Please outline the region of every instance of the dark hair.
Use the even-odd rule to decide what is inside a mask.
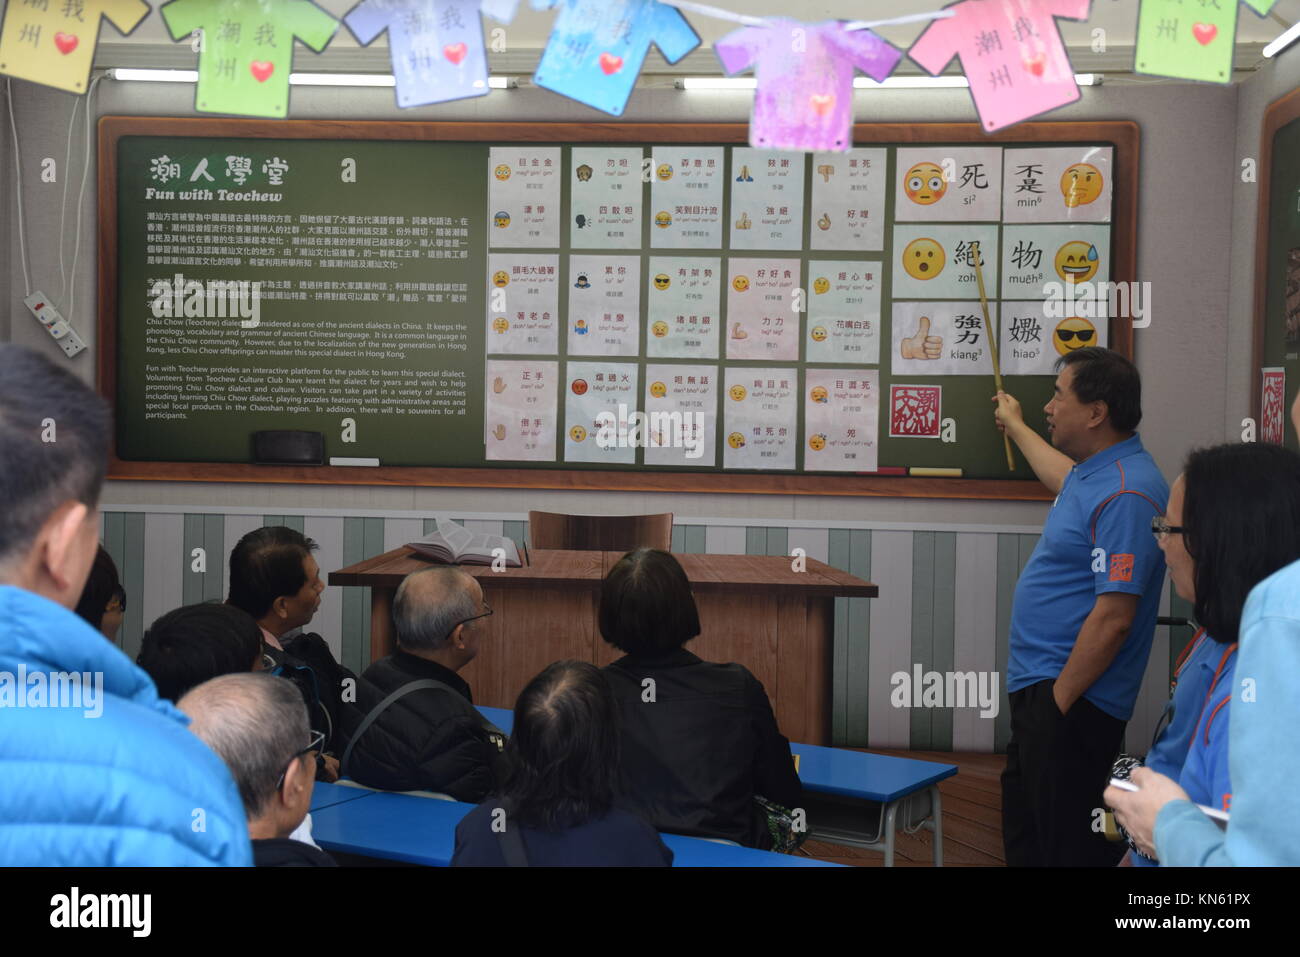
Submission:
[[[262,633],[255,620],[239,609],[215,601],[179,608],[159,618],[145,634],[137,663],[154,681],[160,697],[175,702],[191,688],[220,675],[250,671],[262,648]]]
[[[1225,444],[1191,452],[1184,468],[1184,501],[1182,521],[1184,545],[1194,562],[1195,619],[1217,642],[1230,643],[1238,641],[1241,615],[1250,590],[1263,579],[1300,558],[1300,455],[1280,446],[1266,443]]]
[[[256,619],[261,619],[268,613],[277,598],[296,595],[307,582],[304,561],[318,547],[315,542],[293,529],[282,526],[272,526],[255,530],[245,535],[233,549],[230,558],[230,587],[228,603],[244,611]]]
[[[1100,347],[1086,347],[1069,352],[1057,359],[1054,367],[1058,372],[1067,366],[1073,369],[1073,391],[1080,402],[1085,404],[1103,400],[1107,404],[1109,420],[1115,430],[1122,433],[1136,431],[1142,417],[1140,376],[1136,367],[1119,353]]]
[[[122,593],[118,570],[111,556],[101,543],[75,611],[77,615],[84,619],[97,630],[101,628],[107,605],[114,596]]]
[[[700,633],[700,623],[689,581],[680,563],[668,552],[642,547],[626,554],[613,566],[602,584],[599,609],[599,625],[602,636],[606,642],[632,655],[645,656],[661,655],[677,649]]]
[[[619,770],[619,719],[614,697],[603,673],[592,664],[573,660],[555,661],[532,680],[519,695],[514,712],[514,726],[506,749],[512,765],[501,795],[512,803],[511,817],[522,826],[554,831],[580,825],[605,816],[613,805]]]
[[[0,512],[0,563],[29,548],[44,523],[62,504],[75,500],[93,509],[98,503],[106,469],[111,418],[107,405],[74,375],[32,350],[10,344],[0,344]]]

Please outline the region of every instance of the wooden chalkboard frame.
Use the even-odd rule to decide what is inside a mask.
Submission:
[[[927,478],[877,476],[460,467],[391,467],[369,468],[276,466],[218,463],[131,462],[118,459],[115,434],[111,440],[108,477],[115,480],[137,480],[427,487],[478,487],[897,497],[1044,501],[1053,495],[1039,483],[1015,479]],[[105,116],[99,122],[99,344],[98,380],[100,393],[111,405],[117,400],[117,231],[118,141],[127,136],[144,136],[578,143],[748,143],[746,123],[496,123],[145,117]],[[854,124],[854,145],[955,142],[999,144],[1106,143],[1115,147],[1112,217],[1113,282],[1136,279],[1136,225],[1140,130],[1132,120],[1024,124],[990,135],[977,124]],[[1131,319],[1111,318],[1110,347],[1130,358],[1134,355]],[[1029,470],[1022,457],[1018,468]]]
[[[1266,108],[1261,136],[1258,170],[1258,206],[1255,247],[1255,272],[1251,384],[1252,382],[1251,415],[1258,428],[1262,415],[1262,395],[1265,342],[1270,228],[1274,138],[1281,129],[1300,119],[1300,88],[1279,98]]]

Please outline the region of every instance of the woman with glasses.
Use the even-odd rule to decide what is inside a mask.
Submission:
[[[1235,665],[1244,606],[1252,588],[1273,573],[1300,558],[1300,456],[1277,445],[1253,444],[1225,445],[1193,452],[1172,488],[1165,516],[1153,518],[1152,529],[1165,555],[1173,587],[1182,598],[1193,603],[1200,630],[1180,656],[1175,670],[1173,695],[1145,764],[1149,771],[1178,782],[1193,802],[1227,812],[1232,792],[1228,758],[1229,705],[1235,689]],[[1140,853],[1129,855],[1134,864],[1152,864],[1155,857],[1149,827],[1117,808],[1119,823],[1127,829]]]

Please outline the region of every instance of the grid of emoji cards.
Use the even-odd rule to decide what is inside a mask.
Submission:
[[[487,461],[526,463],[821,472],[870,472],[897,464],[880,458],[881,442],[897,439],[943,442],[944,386],[972,376],[992,380],[991,336],[996,336],[1003,375],[1051,376],[1059,355],[1108,340],[1105,310],[1077,300],[1110,277],[1113,148],[1109,146],[879,146],[823,155],[767,151],[737,146],[681,145],[502,145],[487,148],[489,243],[486,272],[484,434]]]

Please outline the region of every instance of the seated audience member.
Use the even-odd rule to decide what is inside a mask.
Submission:
[[[1300,467],[1294,454],[1265,444],[1238,447],[1230,459],[1219,449],[1192,455],[1187,467],[1181,531],[1194,585],[1197,617],[1210,633],[1240,645],[1238,654],[1225,653],[1216,664],[1209,693],[1198,704],[1190,750],[1178,779],[1141,767],[1130,776],[1137,792],[1108,787],[1104,797],[1140,849],[1168,866],[1300,865],[1300,828],[1292,812],[1291,790],[1300,767],[1296,730],[1300,722],[1300,562],[1296,560],[1296,537],[1300,522]],[[1230,812],[1230,819],[1223,831],[1195,803]],[[1256,551],[1268,556],[1269,565],[1286,564],[1255,585],[1260,574],[1268,574],[1249,553]],[[1230,548],[1211,553],[1205,529],[1214,528]],[[1214,480],[1202,482],[1193,468],[1198,456],[1214,456],[1199,462],[1199,473]],[[1300,430],[1300,399],[1292,410],[1293,421]]]
[[[77,614],[98,630],[111,642],[116,643],[125,612],[125,592],[121,585],[116,565],[106,549],[100,545],[86,583],[75,610]]]
[[[262,637],[256,622],[239,608],[215,603],[203,603],[180,608],[161,617],[146,631],[137,662],[153,679],[161,697],[175,702],[191,688],[220,675],[262,670]]]
[[[1230,444],[1193,452],[1172,488],[1165,516],[1157,521],[1156,539],[1164,552],[1173,587],[1181,597],[1194,604],[1199,631],[1181,657],[1175,676],[1175,691],[1166,711],[1167,726],[1157,737],[1145,761],[1146,768],[1181,782],[1196,802],[1224,810],[1231,791],[1228,776],[1227,745],[1228,710],[1243,606],[1251,589],[1274,572],[1300,558],[1300,468],[1300,456],[1275,444]],[[1133,854],[1132,864],[1153,863],[1142,854]]]
[[[149,677],[73,611],[82,592],[97,550],[100,497],[112,424],[106,404],[74,376],[29,349],[0,343],[0,629],[0,673],[28,675],[26,707],[0,695],[0,865],[53,866],[249,865],[251,859],[247,830],[236,787],[221,760],[187,730],[188,719],[170,703],[160,700]],[[33,700],[31,678],[42,673],[47,690],[59,684],[58,700]],[[193,828],[195,807],[205,809],[204,828]],[[51,421],[58,441],[47,441]]]
[[[507,751],[512,769],[500,793],[481,804],[458,824],[452,866],[670,866],[674,855],[645,821],[614,806],[618,769],[618,713],[607,680],[593,664],[569,660],[551,664],[525,687],[516,703],[514,725]],[[493,827],[504,815],[505,832]]]
[[[353,738],[343,771],[361,784],[387,790],[429,790],[446,793],[461,801],[479,802],[497,785],[502,767],[500,735],[473,706],[470,686],[456,673],[478,654],[482,619],[493,613],[483,600],[478,581],[458,567],[443,566],[412,573],[401,584],[394,599],[393,616],[397,652],[373,663],[363,676],[382,697],[407,687],[410,691],[376,712],[372,723]],[[438,685],[413,685],[431,680]]]
[[[244,535],[230,555],[230,589],[227,603],[247,612],[260,626],[271,671],[295,681],[307,704],[311,726],[327,732],[326,750],[330,755],[341,751],[373,700],[352,672],[337,662],[322,636],[312,633],[286,637],[309,624],[317,611],[324,586],[312,553],[318,545],[291,528],[279,526],[261,528]],[[337,759],[327,756],[322,767],[322,780],[337,779]]]
[[[604,669],[618,702],[622,721],[622,805],[640,814],[658,830],[689,835],[730,839],[746,846],[769,848],[774,843],[766,812],[756,797],[788,810],[797,807],[802,792],[787,739],[781,735],[763,686],[743,665],[705,662],[682,647],[699,634],[700,626],[690,584],[680,564],[667,552],[642,548],[624,555],[605,578],[600,596],[599,625],[604,640],[628,654]]]
[[[269,675],[248,673],[219,676],[192,689],[183,696],[178,707],[192,718],[191,730],[226,762],[238,786],[247,816],[255,866],[336,866],[331,857],[313,845],[292,839],[292,834],[301,826],[310,806],[315,776],[315,752],[319,750],[323,735],[309,730],[305,706],[296,688]]]

